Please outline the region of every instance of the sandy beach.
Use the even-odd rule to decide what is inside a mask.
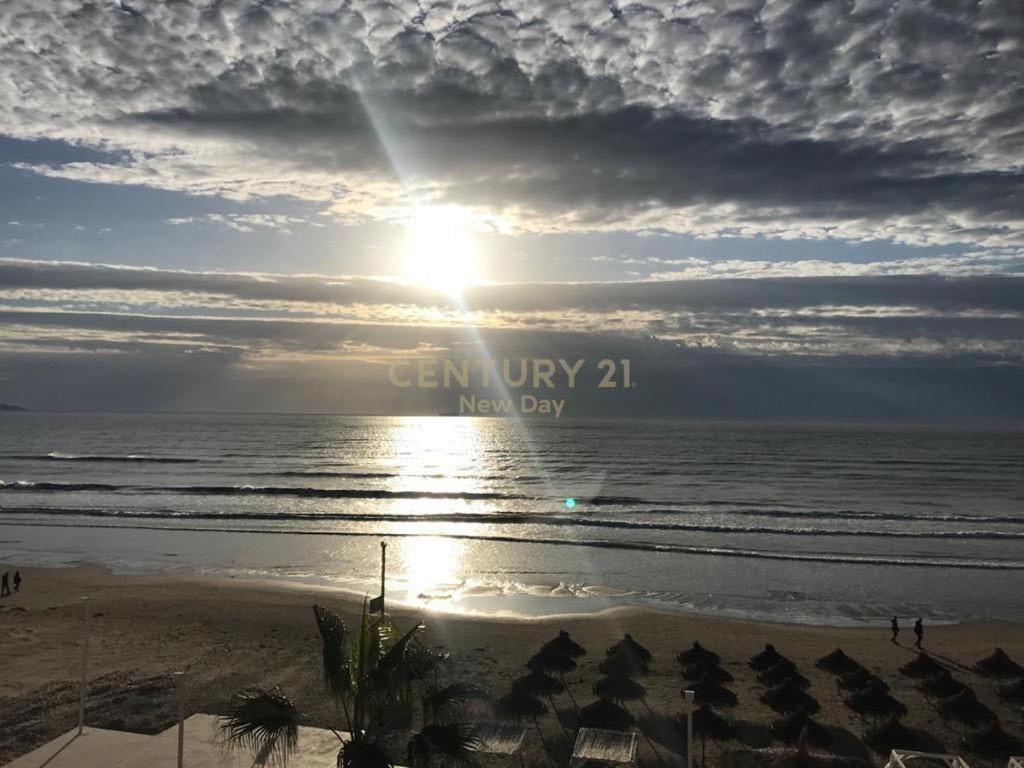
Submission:
[[[360,604],[348,594],[290,584],[175,576],[115,576],[97,568],[23,569],[23,591],[0,602],[0,641],[4,657],[0,686],[0,764],[73,727],[77,713],[77,680],[84,609],[80,596],[88,595],[92,642],[88,723],[94,726],[154,732],[174,721],[171,672],[186,671],[188,704],[192,711],[220,712],[235,692],[250,685],[280,686],[300,707],[311,725],[333,724],[319,681],[319,640],[310,607],[319,601],[354,619]],[[590,651],[577,671],[566,678],[581,705],[591,700],[590,686],[599,676],[596,667],[606,648],[628,631],[653,652],[656,661],[642,683],[648,688],[648,705],[659,714],[674,715],[682,710],[677,652],[697,640],[717,652],[736,679],[732,686],[740,705],[727,714],[745,724],[740,741],[726,742],[724,748],[769,746],[771,738],[764,726],[777,716],[757,699],[762,689],[745,661],[769,642],[797,662],[823,708],[818,719],[834,728],[833,752],[877,759],[858,740],[867,725],[845,706],[830,674],[814,668],[814,661],[838,646],[884,679],[910,710],[906,724],[926,731],[947,749],[957,748],[960,725],[940,721],[934,709],[897,669],[914,656],[908,616],[899,646],[889,643],[887,628],[822,628],[759,623],[680,614],[624,609],[589,616],[513,621],[394,610],[399,625],[424,617],[431,642],[444,645],[452,652],[457,675],[484,683],[497,696],[504,694],[528,657],[562,627]],[[971,672],[970,665],[999,645],[1013,657],[1024,658],[1024,628],[1008,624],[976,623],[928,628],[924,646],[979,693],[979,697],[999,714],[1006,730],[1021,732],[1021,715],[999,702],[993,682]],[[643,739],[641,756],[672,760],[673,752]],[[539,763],[544,756],[535,734],[528,740],[527,757]],[[554,739],[562,730],[550,714],[541,723]],[[636,716],[647,711],[636,703]]]

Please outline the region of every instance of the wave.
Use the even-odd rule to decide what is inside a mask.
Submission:
[[[657,515],[689,515],[699,513],[701,507],[735,507],[735,509],[723,509],[715,514],[731,514],[755,517],[767,517],[785,519],[826,519],[922,522],[928,523],[939,522],[996,523],[1024,525],[1024,516],[945,513],[918,514],[899,512],[886,512],[862,510],[811,510],[797,511],[788,509],[766,508],[758,508],[753,504],[746,504],[742,502],[720,502],[710,501],[695,504],[696,509],[662,508],[638,511],[637,514]]]
[[[986,560],[939,557],[857,555],[842,553],[787,552],[715,546],[700,546],[665,543],[532,537],[528,539],[504,535],[476,535],[470,534],[430,533],[439,538],[517,544],[577,547],[657,553],[668,553],[782,561],[902,567],[1003,571],[1024,571],[1024,562],[1003,560]],[[221,526],[215,527],[176,527],[172,529],[162,526],[136,524],[122,527],[142,530],[183,531],[202,533],[235,533],[265,535],[297,535],[360,538],[422,538],[424,533],[398,533],[388,530],[380,531],[282,530],[263,530]],[[38,523],[20,523],[29,526],[52,527],[110,528],[102,525]]]
[[[126,455],[83,455],[67,454],[59,452],[52,452],[47,454],[31,455],[11,455],[1,457],[7,459],[42,461],[57,461],[66,462],[70,461],[100,463],[145,463],[168,464],[189,464],[198,463],[202,460],[194,458],[145,456],[132,454]]]
[[[329,471],[311,470],[309,471],[289,471],[269,472],[259,473],[264,476],[295,477],[322,478],[377,479],[383,479],[401,477],[402,475],[396,473],[386,472],[361,472]]]
[[[97,483],[63,483],[18,481],[11,484],[0,480],[0,491],[43,492],[51,493],[68,492],[120,492],[215,496],[234,496],[247,495],[334,499],[444,499],[479,500],[524,499],[521,495],[492,492],[421,491],[394,491],[376,488],[364,489],[331,489],[304,487],[260,486],[152,486],[120,485]]]
[[[611,529],[633,531],[676,531],[702,533],[823,537],[860,537],[881,538],[991,540],[1024,540],[1024,531],[976,530],[957,530],[941,531],[927,530],[911,531],[853,530],[816,527],[774,528],[763,526],[727,525],[703,523],[656,523],[523,513],[449,513],[427,514],[374,513],[370,514],[328,512],[320,513],[291,512],[140,510],[85,508],[22,507],[0,509],[1,514],[97,517],[117,519],[218,520],[277,522],[302,521],[341,522],[377,522],[444,523],[524,525]]]

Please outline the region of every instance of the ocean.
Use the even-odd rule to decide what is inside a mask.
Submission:
[[[885,623],[891,614],[938,623],[980,618],[1024,622],[1024,432],[861,426],[804,426],[667,421],[191,414],[85,414],[0,412],[0,562],[25,566],[103,565],[118,573],[180,573],[307,582],[374,596],[378,588],[381,539],[387,543],[388,599],[433,610],[520,616],[579,613],[630,605],[786,622],[836,625]]]

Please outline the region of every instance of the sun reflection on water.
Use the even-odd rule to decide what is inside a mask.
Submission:
[[[451,600],[455,598],[461,582],[461,569],[465,542],[444,537],[424,536],[405,539],[402,543],[402,554],[400,580],[405,583],[407,601],[415,603],[428,602],[432,600]]]

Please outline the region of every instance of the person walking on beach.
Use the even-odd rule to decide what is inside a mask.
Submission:
[[[894,644],[898,644],[898,635],[900,630],[897,617],[892,615],[891,622],[891,627],[892,635],[891,642]]]
[[[9,585],[9,572],[4,572],[4,573],[0,582],[0,597],[5,597],[10,595],[11,593]]]
[[[22,579],[20,571],[16,571],[13,578],[14,592],[19,592]]]
[[[914,625],[914,633],[916,636],[916,640],[915,647],[921,650],[924,631],[922,619],[918,617]]]

